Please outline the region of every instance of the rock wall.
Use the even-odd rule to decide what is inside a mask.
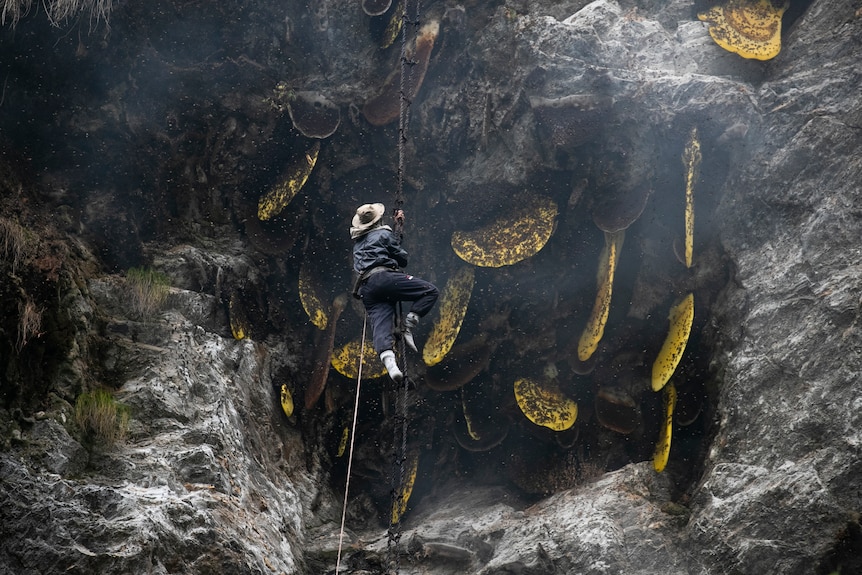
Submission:
[[[81,358],[107,376],[122,383],[115,398],[132,410],[127,436],[115,445],[84,441],[76,431],[73,406],[57,397],[59,407],[31,422],[15,422],[21,432],[3,454],[3,573],[239,573],[300,572],[303,564],[301,545],[306,530],[328,514],[312,512],[324,502],[316,476],[321,472],[306,456],[302,442],[277,405],[272,374],[294,367],[295,358],[283,342],[269,346],[249,340],[236,342],[220,318],[218,301],[210,295],[173,287],[164,308],[144,317],[134,312],[132,291],[122,277],[93,278],[71,304],[85,311],[81,328],[101,333],[103,354]],[[174,248],[172,262],[185,261],[187,270],[204,270],[214,274],[213,259],[227,265],[248,266],[231,246],[223,245],[214,258],[202,249]],[[181,283],[184,275],[177,273],[174,283]]]
[[[715,307],[717,352],[712,361],[719,373],[718,422],[703,474],[687,501],[675,498],[667,485],[644,464],[629,466],[597,482],[526,508],[500,500],[485,503],[475,493],[459,493],[435,502],[407,531],[414,543],[415,572],[536,573],[790,573],[825,573],[858,569],[858,489],[849,478],[857,474],[859,458],[853,432],[857,356],[859,287],[856,279],[858,223],[851,208],[859,192],[859,162],[852,152],[859,144],[858,97],[854,95],[859,62],[828,46],[859,43],[859,15],[848,3],[815,3],[793,28],[780,55],[753,77],[727,60],[660,56],[650,82],[637,90],[670,90],[644,102],[658,108],[675,101],[674,113],[688,108],[677,94],[690,91],[717,96],[689,105],[716,106],[727,130],[718,140],[728,145],[727,175],[714,223],[737,272]],[[547,30],[604,23],[607,36],[613,37],[613,5],[597,1],[562,24],[550,21]],[[662,36],[684,54],[695,48],[708,52],[708,42],[694,23],[679,23],[676,36],[638,34],[651,38],[650,49]],[[447,561],[434,551],[438,543],[462,548],[462,554]],[[645,22],[617,24],[662,30],[649,16]],[[599,46],[613,45],[599,32]],[[813,71],[829,68],[828,79]],[[620,60],[639,62],[646,58],[631,56]],[[737,134],[736,121],[748,128]]]
[[[757,94],[764,130],[750,145],[750,158],[730,180],[719,213],[728,226],[723,241],[737,264],[737,289],[730,291],[723,313],[726,368],[722,392],[722,424],[710,458],[710,469],[696,499],[698,507],[691,525],[695,540],[720,559],[739,565],[741,570],[828,572],[836,563],[820,559],[851,541],[859,506],[858,488],[848,479],[858,473],[859,453],[854,441],[855,367],[858,363],[858,334],[856,323],[860,289],[854,273],[858,258],[851,237],[857,236],[859,223],[850,208],[859,194],[859,161],[852,152],[859,143],[859,111],[851,85],[860,72],[858,63],[842,57],[826,46],[859,42],[859,16],[849,4],[815,4],[795,27]],[[720,534],[734,524],[737,538],[730,541]],[[831,70],[825,76],[812,73],[816,69]],[[845,569],[859,569],[852,561]]]
[[[717,47],[696,15],[706,3],[600,0],[560,2],[427,2],[420,19],[440,24],[421,84],[410,107],[405,186],[411,270],[442,285],[465,264],[452,253],[451,234],[486,224],[535,195],[558,208],[551,239],[534,258],[497,270],[480,269],[458,344],[469,338],[483,369],[460,391],[440,390],[441,373],[414,361],[417,389],[411,397],[411,448],[421,454],[419,479],[401,530],[401,574],[696,573],[849,573],[861,568],[858,396],[859,219],[854,207],[860,190],[859,12],[849,0],[795,1],[786,12],[782,52],[770,62],[744,60]],[[28,189],[20,201],[4,203],[4,222],[38,216],[67,240],[63,270],[40,291],[4,267],[23,292],[5,290],[3,340],[9,346],[19,293],[61,296],[44,310],[53,330],[12,359],[3,383],[0,501],[3,573],[321,573],[334,569],[345,463],[334,451],[352,409],[352,382],[332,371],[322,400],[286,418],[277,401],[283,383],[301,405],[324,334],[309,322],[299,278],[313,278],[325,305],[348,286],[346,223],[358,203],[388,198],[395,181],[397,128],[379,93],[398,64],[397,46],[381,49],[384,19],[366,16],[354,2],[204,6],[164,1],[115,8],[109,30],[72,35],[51,29],[34,13],[4,37],[4,165],[23,166],[30,176],[15,184],[4,171],[4,189]],[[386,380],[373,380],[363,393],[343,567],[353,573],[380,572],[389,557],[385,527],[392,424]],[[695,294],[695,331],[674,384],[701,410],[693,426],[675,425],[669,468],[656,474],[650,461],[661,418],[661,399],[643,378],[667,328],[665,317],[676,297]],[[613,205],[627,205],[644,189],[649,201],[626,235],[608,328],[591,366],[572,357],[595,295],[595,273],[604,235],[593,223]],[[578,428],[564,439],[538,430],[520,413],[510,390],[514,377],[553,378],[580,406]],[[103,386],[132,411],[127,437],[111,445],[96,443],[73,422],[76,397]],[[696,186],[695,266],[687,271],[673,255],[682,221],[683,150],[694,127],[704,156]],[[273,222],[257,218],[257,200],[291,175],[288,166],[317,140],[321,154],[307,184]],[[172,288],[163,308],[144,317],[131,308],[126,269],[145,264],[168,275]],[[320,138],[303,137],[286,108],[300,94],[314,94],[340,112],[335,134]],[[470,407],[491,406],[489,419],[507,431],[497,447],[471,452],[453,434]],[[633,428],[622,434],[600,421],[596,400],[612,392],[636,405]],[[52,363],[34,388],[19,373],[35,346]],[[335,327],[338,346],[360,333],[362,312],[349,306]],[[239,309],[250,337],[235,338]]]

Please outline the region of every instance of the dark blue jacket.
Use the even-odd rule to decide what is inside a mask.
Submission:
[[[406,266],[408,262],[408,254],[400,245],[400,240],[394,232],[387,226],[382,226],[374,229],[356,240],[353,247],[354,269],[359,274],[374,267],[383,266],[395,269]]]

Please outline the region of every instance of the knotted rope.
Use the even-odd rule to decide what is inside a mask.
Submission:
[[[404,364],[403,369],[402,392],[396,396],[396,411],[393,443],[399,447],[396,451],[393,469],[390,516],[390,524],[387,533],[387,567],[396,575],[400,572],[400,554],[398,546],[401,536],[400,523],[400,512],[405,473],[408,427],[407,406],[409,383],[406,367],[406,349],[404,338],[400,337],[400,355]],[[404,179],[406,160],[405,150],[410,117],[410,108],[414,94],[413,75],[413,68],[416,62],[407,56],[408,33],[408,23],[414,27],[413,37],[416,37],[420,21],[419,16],[420,0],[416,0],[413,18],[409,16],[408,2],[405,3],[401,35],[400,58],[401,67],[399,85],[398,161],[396,195],[393,213],[397,213],[404,206]],[[399,237],[403,237],[403,223],[397,220],[395,230]],[[402,309],[399,301],[396,318],[397,325],[402,325]],[[400,446],[398,436],[399,420],[401,424]],[[400,509],[397,515],[395,509]]]
[[[401,393],[396,396],[396,411],[394,431],[394,444],[398,446],[395,456],[392,482],[390,518],[390,524],[387,533],[387,568],[394,569],[388,573],[398,574],[400,570],[400,556],[398,545],[401,536],[400,529],[400,516],[396,516],[395,510],[401,498],[401,492],[404,485],[408,427],[407,414],[407,406],[409,383],[405,365],[402,369],[403,376]],[[413,25],[415,38],[420,23],[419,16],[420,0],[416,0],[413,18],[409,18],[409,9],[405,1],[401,34],[400,57],[398,148],[397,184],[393,211],[393,215],[404,207],[404,179],[406,160],[405,148],[409,123],[413,92],[413,68],[416,62],[407,56],[408,35],[408,24]],[[363,325],[362,340],[349,453],[348,465],[335,574],[339,575],[354,446],[355,433],[359,403],[362,368],[364,361],[367,313]],[[403,239],[403,222],[397,218],[394,222],[394,232]],[[406,358],[406,351],[404,338],[400,337],[400,358]],[[396,317],[397,324],[401,325],[401,306],[399,302]],[[400,446],[399,444],[399,424],[400,422]]]
[[[410,106],[414,95],[413,74],[413,68],[417,61],[408,58],[407,52],[409,23],[414,29],[413,38],[417,36],[418,27],[420,23],[419,15],[420,5],[420,0],[416,0],[414,13],[412,19],[409,16],[409,10],[406,0],[405,3],[401,33],[400,54],[399,103],[398,152],[398,161],[396,195],[393,210],[393,214],[402,208],[404,204],[404,179],[406,159],[405,148],[410,117]],[[401,223],[396,221],[396,232],[401,236],[403,232]]]

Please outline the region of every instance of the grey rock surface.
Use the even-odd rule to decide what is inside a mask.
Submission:
[[[859,309],[862,297],[859,199],[862,189],[861,15],[851,0],[799,2],[779,55],[770,62],[746,61],[717,47],[689,1],[574,0],[566,2],[429,2],[422,17],[442,22],[424,85],[413,104],[407,180],[411,210],[420,215],[411,251],[417,266],[444,280],[450,263],[449,236],[511,200],[512,190],[538,190],[563,199],[557,235],[594,237],[575,223],[606,192],[649,184],[653,196],[631,243],[641,262],[626,314],[632,322],[665,316],[669,290],[655,245],[672,234],[661,221],[681,183],[680,144],[696,125],[706,158],[697,191],[699,247],[694,272],[672,289],[696,291],[703,336],[705,445],[657,474],[650,463],[651,442],[613,472],[571,482],[548,496],[526,495],[509,481],[483,482],[452,473],[452,446],[435,434],[416,440],[438,447],[425,493],[416,496],[400,530],[401,573],[405,575],[694,574],[828,574],[862,569],[862,486]],[[112,166],[103,180],[74,162],[46,162],[43,195],[75,223],[63,223],[100,255],[105,272],[65,283],[58,296],[70,344],[36,415],[10,405],[0,410],[0,574],[332,573],[339,544],[343,466],[327,442],[344,425],[334,405],[351,403],[353,387],[334,375],[320,406],[286,417],[278,404],[282,383],[301,395],[319,336],[307,323],[295,283],[301,261],[319,262],[318,274],[347,262],[330,234],[394,172],[396,127],[370,128],[360,110],[397,64],[397,56],[369,43],[369,21],[347,0],[214,8],[206,13],[165,1],[113,11],[122,38],[106,37],[104,45],[81,41],[78,58],[123,69],[122,80],[106,84],[98,102],[64,101],[52,123],[67,131],[71,157],[96,153]],[[254,219],[255,199],[275,181],[277,169],[308,142],[292,140],[288,114],[271,103],[277,82],[324,95],[342,110],[342,123],[322,151],[313,194],[297,196],[297,218],[267,227]],[[579,331],[560,294],[519,311],[484,303],[529,275],[540,285],[595,275],[561,243],[541,255],[562,264],[545,277],[528,263],[487,281],[477,305],[508,338],[518,317],[533,329],[514,340],[552,365],[565,363],[557,331]],[[390,555],[374,496],[385,487],[377,438],[359,446],[357,487],[349,504],[342,569],[356,574],[381,572]],[[88,445],[74,424],[74,398],[85,389],[109,385],[132,413],[127,437],[113,446]],[[168,275],[172,286],[164,307],[147,318],[131,312],[121,269],[144,261]],[[244,302],[258,332],[240,341],[231,336],[231,297]],[[52,103],[45,91],[26,91],[15,77],[9,87],[9,107],[28,99]],[[612,432],[599,431],[594,446],[613,444],[608,458],[631,454]],[[420,388],[411,409],[430,404],[439,396]],[[349,308],[338,329],[352,329],[360,319]],[[590,178],[589,200],[580,201],[577,180]],[[571,180],[562,192],[547,183],[560,174]],[[369,427],[390,438],[387,421]],[[201,28],[173,21],[179,14]],[[23,26],[21,43],[36,33]],[[132,34],[135,21],[149,34]],[[346,283],[332,271],[332,286]]]
[[[290,363],[292,355],[282,346],[237,340],[206,329],[212,315],[200,313],[207,296],[174,288],[163,309],[145,320],[127,318],[129,291],[121,278],[93,279],[87,291],[92,295],[91,308],[110,313],[108,343],[114,351],[110,368],[125,381],[115,398],[131,409],[131,422],[126,440],[112,446],[96,444],[86,450],[55,420],[36,421],[22,436],[27,446],[3,453],[3,573],[208,573],[297,572],[302,564],[301,545],[305,530],[316,522],[308,512],[322,493],[305,459],[300,438],[277,407],[272,370]]]
[[[700,23],[681,23],[674,34],[651,19],[628,21],[614,2],[595,2],[562,22],[528,19],[519,33],[528,38],[520,47],[551,69],[554,80],[570,79],[555,95],[588,92],[578,82],[586,65],[607,67],[613,80],[633,83],[633,89],[614,92],[622,100],[638,92],[638,109],[630,108],[624,120],[654,126],[685,114],[715,120],[714,134],[731,158],[715,223],[738,272],[717,306],[715,321],[721,350],[713,360],[722,369],[718,428],[702,478],[682,516],[673,516],[662,510],[668,494],[643,484],[662,481],[642,465],[632,466],[585,487],[544,500],[523,517],[513,509],[462,500],[460,493],[435,503],[441,509],[413,519],[407,532],[456,544],[459,530],[437,518],[452,506],[458,509],[452,522],[462,528],[481,523],[479,538],[493,549],[483,562],[471,554],[468,567],[429,567],[420,556],[410,573],[826,573],[829,558],[858,519],[859,448],[855,439],[859,351],[859,218],[852,214],[860,193],[859,128],[858,60],[836,47],[860,39],[860,20],[849,3],[816,3],[794,27],[781,54],[758,74],[749,73],[757,66],[715,49]]]

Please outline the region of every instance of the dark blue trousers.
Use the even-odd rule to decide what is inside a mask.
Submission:
[[[371,322],[374,348],[378,354],[386,350],[394,349],[396,304],[401,301],[412,302],[411,308],[404,310],[405,315],[411,311],[421,318],[428,313],[436,302],[439,294],[438,289],[431,283],[402,272],[388,271],[371,275],[359,289],[359,293]]]

